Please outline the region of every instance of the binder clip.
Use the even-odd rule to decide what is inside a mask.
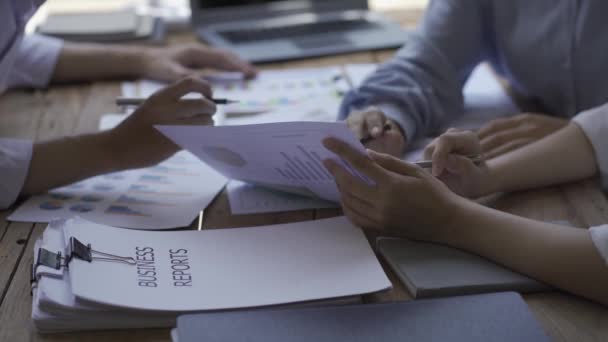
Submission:
[[[58,270],[62,267],[67,267],[67,263],[62,263],[62,261],[66,259],[63,257],[61,252],[54,253],[44,248],[39,248],[38,250],[37,257],[35,261],[32,265],[32,272],[30,282],[33,291],[35,287],[37,282],[37,278],[36,273],[39,266],[45,266],[54,269]]]
[[[68,258],[68,264],[73,258],[77,258],[88,262],[92,262],[94,260],[113,262],[120,262],[125,263],[129,265],[135,265],[137,264],[134,258],[130,257],[124,257],[111,254],[99,251],[92,249],[91,245],[89,244],[86,245],[74,237],[70,237],[69,249]],[[94,256],[94,254],[101,255],[99,256]]]

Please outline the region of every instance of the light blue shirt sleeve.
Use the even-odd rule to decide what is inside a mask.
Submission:
[[[421,24],[416,31],[410,34],[404,47],[399,50],[393,59],[379,66],[375,73],[369,76],[360,87],[346,95],[340,109],[339,119],[345,119],[352,111],[372,105],[378,107],[391,119],[400,124],[410,141],[418,137],[437,130],[448,120],[462,114],[464,109],[462,89],[464,83],[474,67],[486,58],[489,37],[486,36],[485,21],[492,19],[485,16],[487,2],[476,0],[432,0]]]
[[[0,210],[8,208],[18,197],[25,182],[26,177],[28,173],[30,162],[32,157],[33,143],[27,140],[0,138]]]
[[[63,41],[56,38],[38,35],[27,35],[21,41],[16,52],[16,58],[7,80],[7,88],[42,88],[48,86],[52,77],[58,59],[63,45]]]
[[[62,42],[54,39],[32,36],[23,37],[23,29],[27,21],[37,8],[44,1],[38,0],[14,0],[10,1],[0,1],[0,95],[6,88],[17,87],[43,87],[47,85],[51,77],[62,46]],[[33,151],[33,142],[27,140],[0,138],[0,209],[5,209],[12,205],[18,197],[25,182],[29,169]]]

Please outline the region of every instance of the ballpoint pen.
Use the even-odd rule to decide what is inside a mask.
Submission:
[[[139,106],[143,104],[146,100],[146,98],[137,98],[123,97],[120,97],[116,98],[116,105],[121,106]],[[226,105],[234,103],[238,103],[240,101],[220,98],[222,99],[211,99],[211,101],[215,103],[217,105]],[[197,100],[195,99],[190,99],[193,100]],[[183,100],[187,100],[189,99],[185,99]]]

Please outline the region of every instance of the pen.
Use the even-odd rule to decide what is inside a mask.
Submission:
[[[464,156],[470,159],[475,165],[477,165],[481,164],[484,160],[483,156],[481,155],[471,155],[467,156]],[[425,168],[431,168],[432,166],[432,161],[428,160],[422,160],[424,161],[419,161],[412,163],[420,167]]]
[[[369,136],[368,136],[361,139],[360,140],[361,143],[364,144],[368,143],[369,142],[374,139],[373,137]],[[389,124],[385,124],[383,128],[383,132],[386,132],[390,130],[391,129],[391,125]]]
[[[146,100],[146,98],[135,98],[123,97],[120,97],[116,98],[116,105],[121,106],[139,106],[143,104]],[[238,101],[226,99],[220,98],[222,99],[211,99],[215,104],[220,105],[225,105],[234,103],[238,103]],[[191,99],[194,100],[196,99]]]

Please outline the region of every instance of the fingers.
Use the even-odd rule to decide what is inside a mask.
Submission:
[[[190,47],[188,51],[191,55],[188,59],[193,67],[205,67],[228,71],[238,71],[243,73],[248,78],[255,76],[257,72],[255,68],[249,63],[243,60],[233,53],[225,50],[205,48],[200,46]]]
[[[377,228],[381,226],[372,220],[366,215],[365,216],[365,211],[358,211],[354,209],[350,201],[342,199],[341,203],[344,214],[348,217],[351,222],[357,226],[364,228]]]
[[[199,115],[201,116],[197,116],[185,119],[180,119],[177,123],[181,124],[179,125],[206,126],[212,126],[214,125],[214,121],[212,116],[208,115]]]
[[[478,139],[475,133],[468,131],[459,131],[451,129],[446,133],[442,135],[438,138],[430,145],[425,149],[425,157],[432,159],[432,174],[436,177],[440,177],[445,168],[449,154],[474,155],[481,153],[481,147]]]
[[[448,156],[446,161],[445,168],[451,173],[457,175],[464,175],[471,174],[469,171],[476,167],[475,163],[469,158],[464,156],[452,154]]]
[[[420,177],[420,172],[424,172],[421,168],[413,164],[408,163],[389,155],[385,154],[378,153],[374,151],[368,150],[368,154],[372,160],[382,167],[388,170],[399,174],[408,176],[413,177]]]
[[[483,139],[498,132],[502,131],[516,127],[520,124],[521,120],[521,116],[517,116],[509,118],[503,118],[494,120],[482,127],[477,133],[478,137],[481,139]]]
[[[522,139],[517,139],[500,146],[490,151],[484,153],[485,158],[488,159],[494,158],[501,155],[517,149],[524,146],[529,144],[534,141],[534,139],[528,138],[520,138]]]
[[[367,184],[362,180],[346,170],[334,160],[324,160],[324,165],[334,178],[337,185],[341,192],[352,196],[366,203],[373,196],[374,192],[373,187]]]
[[[323,140],[323,145],[330,151],[334,153],[350,164],[355,169],[373,180],[377,182],[381,180],[384,174],[381,168],[370,159],[367,155],[360,152],[339,139],[333,138],[327,138]]]
[[[366,137],[367,135],[366,127],[364,119],[364,112],[353,112],[348,117],[346,121],[348,127],[352,130],[356,137],[360,140]]]
[[[200,94],[207,98],[212,98],[212,90],[209,84],[201,79],[192,77],[188,77],[181,80],[160,90],[156,93],[151,96],[152,99],[159,99],[157,98],[177,100],[181,98],[185,95],[192,92]]]
[[[506,129],[502,131],[496,132],[483,138],[480,143],[482,151],[487,152],[494,150],[504,145],[509,144],[513,141],[526,138],[530,135],[529,129],[524,126],[520,126],[514,128]]]
[[[386,118],[383,113],[378,110],[373,110],[373,109],[366,112],[364,116],[364,123],[367,133],[370,137],[375,139],[379,137],[383,134],[384,126],[386,122]]]
[[[190,118],[196,116],[202,115],[207,116],[214,114],[217,108],[214,102],[210,100],[206,99],[182,99],[177,102],[174,113],[177,118],[184,119]]]

